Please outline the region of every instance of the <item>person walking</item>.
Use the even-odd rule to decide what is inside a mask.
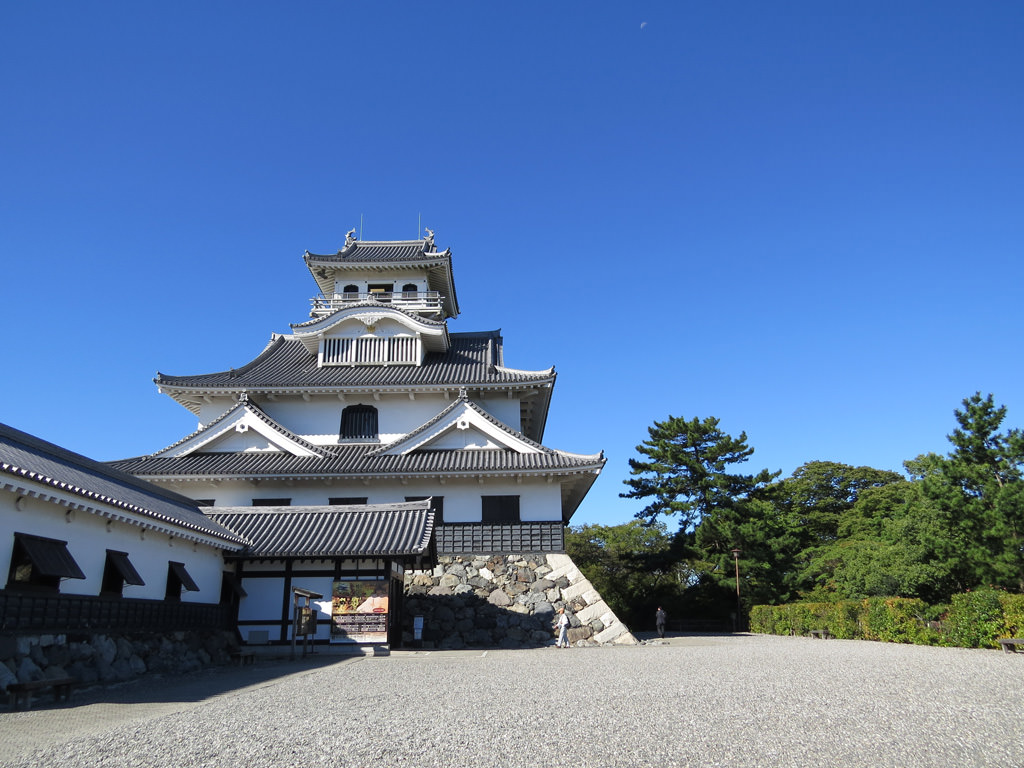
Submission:
[[[664,639],[665,635],[665,629],[667,618],[667,614],[660,605],[656,612],[656,627],[659,638]]]
[[[569,642],[567,638],[567,633],[570,623],[570,619],[565,613],[565,609],[561,608],[559,611],[559,615],[557,625],[559,631],[559,635],[556,647],[563,648],[561,647],[569,648]]]

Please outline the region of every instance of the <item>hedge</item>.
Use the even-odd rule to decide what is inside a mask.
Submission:
[[[874,640],[888,642],[987,648],[998,648],[997,638],[1024,636],[1024,595],[1008,593],[993,589],[984,589],[953,596],[950,606],[929,606],[921,600],[913,598],[878,597],[834,602],[801,602],[782,605],[755,605],[750,612],[750,630],[756,633],[789,635],[807,635],[813,630],[824,629],[837,638]]]

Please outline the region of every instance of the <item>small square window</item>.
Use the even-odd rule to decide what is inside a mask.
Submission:
[[[506,496],[482,496],[482,522],[494,524],[520,523],[520,497],[516,494]]]

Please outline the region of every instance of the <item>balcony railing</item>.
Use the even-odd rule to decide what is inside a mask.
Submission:
[[[330,298],[319,296],[311,299],[311,316],[321,316],[360,302],[370,300],[393,305],[404,309],[418,312],[441,313],[443,298],[439,292],[433,291],[426,292],[390,292],[348,293],[336,294]]]

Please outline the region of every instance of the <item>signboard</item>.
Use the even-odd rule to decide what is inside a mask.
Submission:
[[[315,635],[316,633],[317,611],[309,607],[297,607],[296,636]]]
[[[388,600],[388,583],[385,579],[375,581],[335,581],[332,590],[332,617],[331,642],[380,643],[387,642]]]

